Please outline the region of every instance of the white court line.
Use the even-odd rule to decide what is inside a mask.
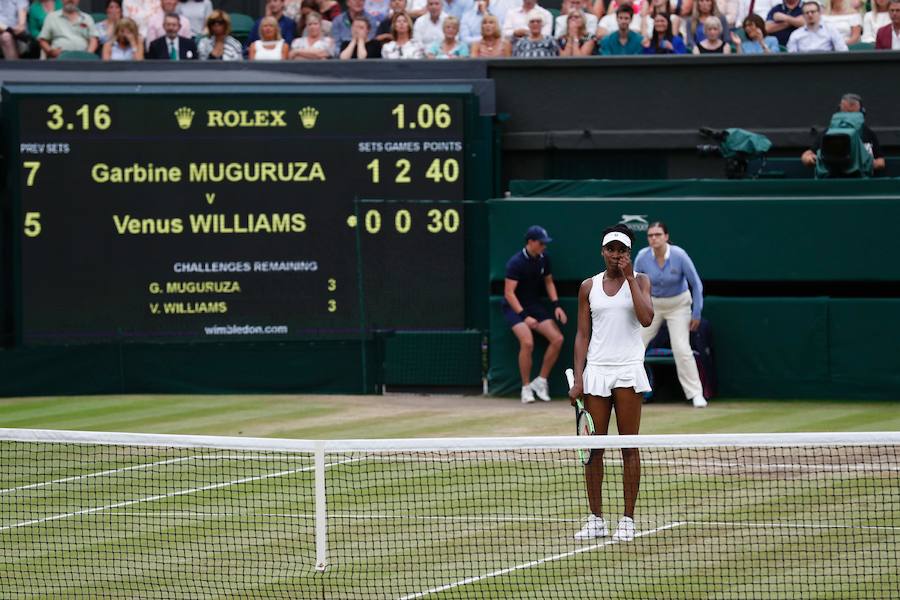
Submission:
[[[435,521],[458,522],[482,522],[487,523],[498,522],[581,523],[583,518],[526,517],[506,516],[461,516],[351,513],[329,513],[329,519],[385,520]],[[316,516],[312,513],[257,513],[243,511],[223,512],[175,511],[120,511],[116,515],[136,517],[213,518],[274,518],[311,519]],[[900,526],[874,525],[856,525],[797,523],[769,523],[730,521],[681,521],[682,525],[768,528],[821,529],[855,529],[879,531],[900,531]]]
[[[133,470],[138,470],[190,460],[212,461],[221,460],[275,460],[287,462],[286,456],[263,455],[259,456],[255,455],[195,455],[144,464],[81,475],[68,477],[55,480],[4,489],[0,489],[0,494],[4,494],[29,489],[34,489],[51,485],[116,474]],[[302,460],[311,461],[306,457],[297,457]]]
[[[602,543],[580,548],[569,552],[553,555],[536,560],[477,576],[468,578],[455,582],[413,594],[402,597],[398,600],[411,600],[483,580],[502,575],[518,570],[524,569],[576,555],[582,553],[621,543],[610,539]],[[673,522],[655,529],[636,533],[635,538],[651,535],[666,530],[681,526],[685,522]]]
[[[195,493],[214,489],[218,489],[235,485],[314,470],[314,466],[243,478],[227,482],[212,484],[206,486],[146,497],[68,513],[64,513],[38,519],[34,519],[0,527],[0,532],[16,528],[68,518],[75,516],[90,514],[127,506]],[[357,459],[348,459],[348,460],[327,464],[326,467],[352,462]]]
[[[726,526],[731,527],[779,528],[796,529],[852,529],[882,531],[900,531],[900,526],[849,525],[831,524],[782,523],[731,522],[711,521],[686,521],[685,524],[694,525]]]
[[[582,523],[584,518],[523,517],[499,516],[437,516],[390,514],[329,513],[328,519],[391,520],[472,522],[528,522],[551,523]],[[238,517],[245,518],[256,517],[279,518],[293,518],[302,519],[316,517],[311,513],[287,513],[213,512],[178,511],[123,511],[115,514],[126,516],[147,517],[159,516],[180,517],[188,518],[193,517]]]
[[[188,460],[193,460],[195,456],[167,460],[121,468],[103,471],[82,475],[74,476],[48,481],[20,486],[12,488],[0,489],[0,494],[4,494],[29,489],[34,489],[51,485],[116,474],[122,472],[145,469],[158,466],[180,462]]]

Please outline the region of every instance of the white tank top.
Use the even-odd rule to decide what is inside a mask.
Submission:
[[[255,60],[283,60],[282,49],[285,40],[278,40],[274,48],[270,49],[265,48],[261,40],[254,41],[255,49]]]
[[[622,366],[643,363],[645,351],[641,335],[641,325],[636,316],[630,288],[626,280],[615,296],[609,297],[603,289],[604,272],[592,277],[593,284],[589,296],[589,301],[592,323],[592,331],[587,356],[587,364],[595,366]]]

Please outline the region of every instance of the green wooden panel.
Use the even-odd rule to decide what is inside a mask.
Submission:
[[[107,394],[111,393],[342,393],[371,393],[377,391],[379,383],[377,357],[374,341],[311,341],[278,343],[122,344],[51,346],[0,351],[0,396]]]
[[[483,334],[479,331],[466,331],[462,332],[398,332],[385,338],[384,361],[384,383],[388,385],[432,386],[480,386],[482,379],[482,340]]]
[[[708,297],[705,304],[704,315],[711,323],[714,340],[714,348],[720,395],[734,397],[829,397],[828,344],[828,298],[732,298]]]
[[[830,343],[829,354],[831,377],[834,382],[854,389],[866,397],[900,400],[900,318],[900,298],[867,299],[834,299],[830,305],[828,334]]]

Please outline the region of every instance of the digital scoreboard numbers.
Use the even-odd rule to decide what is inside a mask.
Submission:
[[[464,213],[466,154],[463,96],[368,93],[262,94],[15,94],[18,173],[10,179],[18,195],[19,337],[24,344],[133,340],[296,339],[358,335],[362,328],[449,329],[465,327]]]

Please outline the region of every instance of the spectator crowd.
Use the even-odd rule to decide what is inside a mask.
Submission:
[[[563,0],[560,11],[544,9],[537,0],[343,0],[266,0],[265,13],[241,36],[233,36],[231,16],[208,0],[107,0],[104,18],[96,20],[73,0],[0,0],[0,46],[5,60],[93,55],[109,61],[168,60],[244,60],[463,59],[471,57],[528,57],[659,54],[773,54],[781,52],[846,52],[850,47],[900,50],[900,0],[793,0]]]

